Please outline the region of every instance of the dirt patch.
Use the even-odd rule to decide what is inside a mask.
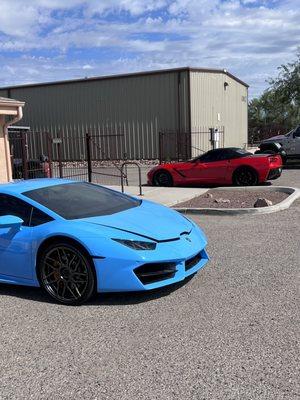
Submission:
[[[177,204],[173,207],[180,208],[250,208],[254,207],[254,205],[258,198],[263,198],[271,201],[273,205],[279,203],[285,199],[289,196],[289,194],[277,191],[251,190],[247,191],[237,190],[210,190],[204,194],[194,198],[188,201]]]

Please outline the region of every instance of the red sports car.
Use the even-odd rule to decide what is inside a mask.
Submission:
[[[233,147],[211,150],[196,158],[189,161],[160,164],[149,171],[148,176],[148,184],[157,186],[190,185],[195,184],[204,185],[209,184],[228,185],[232,184],[242,186],[256,185],[260,183],[280,177],[282,170],[282,160],[280,155],[274,154],[253,154],[242,149]]]

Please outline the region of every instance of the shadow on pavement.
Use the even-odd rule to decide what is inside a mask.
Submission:
[[[296,169],[300,169],[300,163],[292,163],[294,164],[290,163],[292,164],[287,164],[282,168],[285,170]]]
[[[113,306],[120,305],[132,305],[146,302],[158,299],[169,295],[189,282],[194,276],[189,276],[185,280],[178,283],[149,291],[139,292],[130,292],[106,293],[96,294],[91,300],[84,304],[87,306],[94,306],[109,305]],[[34,287],[27,287],[0,283],[0,296],[8,296],[37,302],[53,304],[59,304],[50,298],[42,289]]]
[[[187,284],[194,276],[189,276],[184,281],[160,288],[149,291],[139,292],[131,292],[109,293],[105,293],[96,295],[91,301],[86,304],[93,305],[130,305],[142,303],[158,299],[169,295]]]

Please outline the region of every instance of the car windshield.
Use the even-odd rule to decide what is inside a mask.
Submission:
[[[141,201],[103,187],[97,185],[82,182],[78,183],[70,183],[51,186],[25,192],[23,195],[35,201],[64,218],[69,220],[107,215],[109,215],[132,208],[137,207],[141,204]]]
[[[283,136],[287,137],[290,136],[290,135],[299,130],[300,130],[300,125],[299,125],[295,128],[294,128]]]

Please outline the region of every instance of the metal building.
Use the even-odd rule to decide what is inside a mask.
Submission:
[[[108,158],[153,159],[158,158],[160,149],[159,132],[176,132],[190,135],[189,152],[193,154],[192,148],[196,148],[193,132],[204,132],[208,138],[209,128],[216,127],[224,131],[223,146],[244,146],[247,141],[247,99],[248,85],[225,70],[190,68],[183,68],[65,81],[8,87],[0,89],[0,96],[15,98],[26,103],[22,124],[29,125],[35,132],[50,132],[53,137],[71,138],[81,136],[88,132],[100,138],[99,147],[103,147]],[[77,146],[69,146],[66,150],[69,159],[79,158],[84,150],[79,141]],[[202,146],[201,150],[208,150],[210,144],[208,139]]]

